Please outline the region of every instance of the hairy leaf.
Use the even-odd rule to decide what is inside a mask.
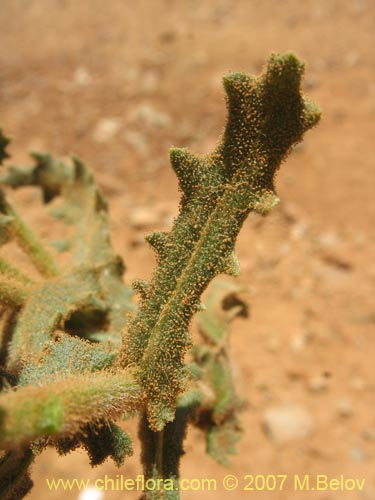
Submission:
[[[77,309],[89,306],[97,305],[100,289],[94,272],[82,269],[66,276],[62,276],[48,281],[41,286],[35,288],[33,292],[25,303],[18,320],[9,349],[9,357],[8,368],[14,370],[22,357],[35,353],[41,352],[46,342],[51,339],[55,331],[64,320]]]
[[[39,353],[33,356],[29,354],[23,364],[23,368],[20,375],[18,383],[20,387],[28,385],[41,385],[66,378],[72,375],[92,372],[109,368],[115,359],[115,354],[112,352],[108,352],[100,345],[90,343],[84,340],[61,333],[58,341],[50,341],[46,343],[42,353]]]
[[[258,79],[242,73],[231,73],[224,78],[224,86],[227,94],[228,114],[226,129],[218,145],[212,153],[204,155],[193,154],[184,149],[173,148],[170,153],[171,162],[179,181],[182,197],[179,214],[170,233],[152,234],[148,239],[157,252],[158,265],[151,279],[146,299],[142,299],[138,312],[125,333],[122,354],[122,365],[136,364],[140,366],[139,373],[141,382],[148,394],[148,417],[151,428],[156,431],[162,429],[165,423],[174,419],[177,397],[186,388],[187,377],[184,356],[191,344],[188,328],[192,316],[199,308],[201,294],[213,278],[220,273],[237,274],[238,267],[233,255],[236,238],[245,219],[252,210],[265,215],[279,200],[274,192],[274,174],[293,146],[301,140],[304,133],[319,121],[320,111],[301,95],[300,86],[304,66],[291,52],[283,55],[272,55],[263,74]]]

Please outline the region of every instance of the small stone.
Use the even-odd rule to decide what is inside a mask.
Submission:
[[[144,234],[138,233],[137,233],[133,235],[129,241],[129,246],[133,248],[138,248],[146,245]]]
[[[270,352],[275,353],[279,351],[281,347],[281,341],[279,337],[275,336],[269,336],[266,341],[265,348]]]
[[[290,381],[294,383],[299,382],[302,380],[305,380],[305,375],[303,371],[293,369],[289,369],[286,373],[287,376]]]
[[[254,384],[255,389],[262,393],[268,393],[270,390],[269,386],[266,381],[260,380],[258,382],[257,380]]]
[[[290,236],[292,240],[296,241],[300,240],[305,237],[306,234],[308,230],[308,225],[302,222],[297,222],[291,227],[290,232]]]
[[[304,407],[296,404],[289,404],[287,405],[279,406],[268,408],[265,413],[263,419],[263,427],[267,435],[276,443],[281,444],[297,439],[303,439],[308,437],[312,434],[314,427],[312,417]]]
[[[350,448],[349,454],[353,461],[358,462],[356,463],[361,463],[365,461],[366,457],[365,453],[362,448],[356,447],[351,449]]]
[[[350,50],[345,56],[345,60],[347,64],[349,67],[353,67],[357,65],[360,61],[361,57],[359,52],[355,50]]]
[[[306,220],[306,214],[302,212],[300,207],[297,205],[293,203],[287,202],[280,210],[287,223],[292,224],[299,223],[297,222],[302,221]]]
[[[157,110],[151,105],[146,103],[142,103],[135,109],[131,113],[129,117],[131,121],[132,120],[138,121],[147,126],[154,127],[164,127],[168,125],[171,121],[171,117],[165,113],[163,113]]]
[[[144,229],[157,226],[158,221],[159,217],[155,212],[148,208],[144,207],[139,207],[132,210],[130,214],[130,223],[134,228],[139,229]]]
[[[170,43],[176,40],[177,32],[173,30],[167,30],[162,32],[159,35],[159,40],[163,43]]]
[[[146,156],[149,150],[149,142],[146,136],[140,132],[136,131],[129,130],[125,132],[124,137],[128,144],[132,146],[136,152],[143,156]]]
[[[337,407],[338,412],[341,417],[345,417],[346,418],[352,416],[353,412],[353,410],[352,403],[347,399],[342,399],[337,402],[336,408]]]
[[[155,71],[150,70],[146,72],[145,72],[140,82],[141,88],[144,93],[151,94],[155,92],[159,89],[160,83],[160,79],[158,75]]]
[[[307,77],[306,77],[305,81],[306,89],[309,90],[313,89],[317,87],[319,83],[319,80],[317,76],[313,74],[312,74]]]
[[[308,335],[304,334],[296,334],[290,341],[290,345],[291,349],[295,352],[301,352],[306,347],[308,339]]]
[[[362,434],[363,439],[367,441],[374,441],[375,443],[375,428],[370,428],[372,427],[365,429]]]
[[[366,389],[366,382],[362,377],[358,376],[357,377],[353,377],[350,382],[352,388],[357,391],[360,392]]]
[[[91,84],[93,80],[92,76],[91,75],[88,70],[84,67],[80,67],[75,70],[73,77],[73,80],[76,85],[79,86],[85,87]]]
[[[329,382],[327,378],[321,375],[316,376],[312,377],[307,381],[307,386],[310,391],[313,392],[320,392],[328,389],[329,385]]]
[[[320,234],[317,239],[320,246],[325,248],[330,247],[336,246],[339,242],[339,236],[334,232],[327,232]]]
[[[104,118],[99,120],[97,124],[93,133],[93,137],[95,141],[99,143],[103,143],[107,142],[113,138],[121,128],[121,121],[116,118]]]

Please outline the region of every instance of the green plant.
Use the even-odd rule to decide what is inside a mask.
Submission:
[[[121,258],[114,254],[109,235],[107,204],[87,168],[75,157],[70,165],[54,160],[49,154],[32,154],[36,164],[31,167],[10,166],[1,179],[2,184],[15,189],[28,185],[39,186],[52,215],[68,223],[69,238],[52,243],[71,256],[69,265],[58,264],[8,201],[3,189],[0,194],[0,243],[17,242],[40,274],[40,279],[33,280],[8,259],[0,257],[0,272],[2,392],[0,396],[0,446],[4,451],[0,464],[0,498],[16,500],[23,497],[31,485],[28,468],[34,458],[46,445],[54,445],[60,453],[66,453],[81,445],[88,451],[92,465],[101,464],[109,455],[119,466],[131,451],[131,439],[113,420],[140,416],[140,437],[145,478],[163,479],[164,489],[144,492],[144,499],[178,499],[178,470],[187,425],[191,422],[203,427],[207,434],[207,451],[224,464],[241,433],[237,413],[242,404],[234,390],[226,346],[229,320],[247,310],[234,289],[226,290],[227,284],[215,285],[207,299],[207,310],[202,312],[201,294],[218,274],[239,275],[239,265],[234,250],[237,235],[250,211],[266,215],[278,202],[274,189],[274,174],[291,149],[320,118],[320,111],[300,94],[300,85],[304,66],[292,53],[272,55],[262,75],[257,78],[240,73],[229,73],[224,79],[228,108],[227,125],[220,141],[211,154],[197,155],[183,149],[171,148],[171,164],[178,178],[181,195],[180,209],[171,232],[154,232],[145,238],[156,251],[157,266],[149,283],[138,279],[130,287],[122,282],[124,268]],[[203,344],[193,347],[188,329],[191,319],[197,313]],[[0,159],[6,159],[7,138],[0,136]],[[131,301],[132,288],[140,294],[137,310]],[[217,309],[225,300],[227,314]]]

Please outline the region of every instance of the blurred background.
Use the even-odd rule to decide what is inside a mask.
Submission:
[[[266,218],[252,216],[245,224],[236,247],[242,271],[237,281],[248,289],[251,318],[238,320],[232,326],[232,352],[239,393],[247,400],[242,416],[244,435],[228,470],[206,457],[201,433],[190,429],[180,472],[183,478],[221,478],[230,473],[242,478],[247,474],[325,474],[332,478],[344,477],[366,479],[363,491],[297,492],[290,479],[282,492],[246,491],[186,492],[182,499],[219,498],[294,500],[303,498],[372,500],[375,496],[373,477],[375,452],[374,393],[374,280],[374,222],[375,218],[373,153],[374,77],[374,2],[370,0],[180,0],[0,0],[0,122],[6,134],[14,138],[9,150],[15,163],[29,162],[28,151],[47,151],[64,158],[76,152],[94,171],[99,185],[110,201],[113,242],[127,264],[126,280],[149,277],[155,264],[153,253],[143,241],[144,234],[153,229],[169,229],[176,213],[179,199],[176,179],[168,163],[169,146],[187,147],[196,152],[210,152],[224,128],[226,110],[221,80],[226,71],[239,70],[258,75],[271,53],[292,50],[306,62],[305,93],[323,109],[321,125],[307,134],[277,175],[276,188],[282,203]],[[141,472],[135,422],[124,424],[134,438],[135,453],[119,471],[109,462],[93,470],[83,450],[60,459],[52,449],[44,452],[32,468],[35,487],[28,499],[77,499],[78,492],[49,492],[44,478],[94,478],[119,474],[133,479]],[[39,193],[30,189],[23,199],[23,213],[48,238],[49,226],[40,215]],[[107,491],[104,500],[135,499],[138,494]]]

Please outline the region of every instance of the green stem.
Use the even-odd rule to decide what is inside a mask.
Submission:
[[[142,453],[141,455],[145,479],[162,480],[161,484],[159,483],[158,488],[143,492],[142,500],[180,500],[179,487],[179,476],[180,460],[184,453],[183,444],[186,434],[188,424],[198,405],[204,404],[201,392],[198,387],[194,387],[191,392],[187,393],[180,399],[173,422],[169,422],[162,431],[153,431],[150,427],[147,418],[146,412],[143,412],[140,421],[139,435],[142,447]]]
[[[26,301],[29,295],[28,290],[20,287],[18,283],[16,283],[12,280],[0,280],[0,302],[4,303],[7,306],[15,307],[19,307],[23,305]]]
[[[51,382],[40,387],[34,386],[27,386],[0,395],[0,412],[1,416],[0,431],[0,448],[5,448],[22,444],[39,438],[43,436],[70,436],[79,431],[84,425],[103,419],[113,418],[127,412],[131,412],[139,408],[143,400],[143,393],[129,369],[114,373],[107,371],[82,374]]]
[[[159,478],[163,478],[163,457],[164,435],[164,429],[158,432],[157,431],[156,440],[156,460],[157,474]]]
[[[31,284],[34,282],[23,273],[11,264],[1,257],[0,258],[0,273],[10,278],[17,280],[22,284],[26,285]]]
[[[11,450],[7,452],[0,462],[0,499],[8,499],[12,498],[15,492],[20,492],[21,489],[25,495],[32,486],[32,482],[28,475],[28,469],[32,462],[35,456],[32,450],[29,447],[23,450]],[[21,496],[17,496],[17,498],[21,498]]]
[[[50,253],[45,249],[42,243],[25,223],[13,207],[5,198],[2,193],[0,203],[0,210],[13,218],[13,226],[16,240],[25,251],[41,274],[47,277],[57,276],[59,273],[58,267]]]

